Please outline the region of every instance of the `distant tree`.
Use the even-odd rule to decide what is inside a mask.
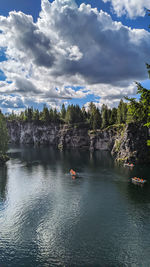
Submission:
[[[33,117],[33,107],[29,108],[29,106],[25,111],[25,120],[29,122],[31,122]]]
[[[128,107],[128,111],[127,122],[134,122],[138,121],[144,123],[149,123],[150,117],[150,90],[143,88],[143,87],[140,83],[136,83],[137,85],[137,94],[140,94],[140,98],[138,102],[135,98],[126,98],[129,102]]]
[[[8,132],[5,118],[1,112],[0,114],[0,154],[5,154],[8,148],[8,138],[9,140],[8,136]]]
[[[38,122],[39,122],[40,118],[40,114],[38,109],[35,109],[33,113],[33,121]]]
[[[16,120],[17,120],[17,116],[14,112],[13,110],[11,113],[7,115],[7,119],[11,121]]]
[[[111,112],[110,121],[110,125],[116,124],[117,122],[117,108],[113,107],[115,108],[112,108]]]
[[[117,115],[117,121],[119,124],[124,123],[125,123],[127,118],[127,114],[128,108],[127,107],[127,103],[124,103],[122,99],[121,98],[119,105],[118,104]]]
[[[74,123],[75,119],[75,117],[73,105],[68,105],[66,113],[65,120],[67,123]]]
[[[19,117],[20,122],[21,121],[25,121],[25,114],[22,110]]]
[[[60,115],[62,120],[65,120],[66,113],[66,109],[64,103],[63,104],[61,108],[61,112]]]
[[[106,128],[109,124],[108,109],[107,105],[103,104],[102,107],[101,111],[102,121],[102,128]]]
[[[53,122],[54,113],[52,108],[50,108],[49,111],[50,122]]]
[[[83,106],[81,110],[82,111],[83,121],[86,122],[88,117],[87,113],[84,106]]]
[[[99,129],[101,128],[102,120],[100,111],[92,101],[89,105],[89,107],[87,117],[89,121],[90,125],[90,128],[94,130]]]
[[[97,107],[94,111],[93,121],[92,126],[93,130],[100,129],[101,127],[102,121],[101,114],[98,108]]]
[[[59,116],[57,111],[56,108],[55,108],[53,112],[53,122],[55,123],[59,122]]]
[[[41,120],[44,122],[49,123],[50,122],[50,118],[49,111],[46,105],[44,105],[43,110],[41,113]]]

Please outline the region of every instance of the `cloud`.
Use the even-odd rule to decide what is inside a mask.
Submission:
[[[103,0],[103,2],[111,2],[113,10],[114,10],[118,17],[123,16],[121,15],[126,15],[131,18],[134,18],[138,16],[144,16],[146,12],[147,9],[150,9],[150,1],[148,0],[114,0]]]
[[[17,96],[13,96],[9,95],[10,96],[5,95],[1,95],[0,98],[0,104],[1,108],[6,109],[15,109],[13,108],[18,109],[22,109],[26,107],[24,103],[23,99],[21,99],[21,98]]]
[[[41,5],[41,11],[38,19],[35,24],[32,17],[21,12],[10,12],[8,17],[0,16],[0,30],[2,31],[0,35],[0,47],[5,53],[7,60],[0,63],[0,68],[6,76],[6,81],[0,84],[0,91],[4,94],[15,94],[19,97],[24,99],[24,103],[28,103],[30,99],[37,103],[47,102],[49,104],[55,101],[59,105],[61,100],[73,98],[82,98],[92,94],[101,97],[101,101],[112,100],[109,102],[113,103],[123,95],[132,94],[135,89],[131,90],[134,80],[144,80],[147,76],[145,63],[150,61],[149,47],[150,39],[150,33],[144,30],[132,29],[112,20],[111,16],[101,10],[100,12],[96,9],[92,9],[90,5],[82,4],[78,7],[74,0],[56,0],[51,3],[47,0],[42,0]],[[87,90],[79,89],[75,90],[79,85]]]

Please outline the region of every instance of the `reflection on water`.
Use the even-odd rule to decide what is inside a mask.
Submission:
[[[6,200],[7,183],[7,166],[1,166],[0,169],[0,202],[2,202]]]
[[[0,167],[0,266],[95,266],[150,266],[150,251],[149,247],[150,229],[150,189],[149,182],[142,188],[132,184],[130,178],[136,176],[141,176],[148,181],[149,170],[149,166],[138,166],[133,169],[117,166],[107,152],[99,152],[91,153],[87,151],[77,150],[58,151],[45,147],[27,147],[12,147],[9,151],[11,158],[6,167]],[[72,181],[69,171],[71,168],[75,170],[79,173],[79,178]]]

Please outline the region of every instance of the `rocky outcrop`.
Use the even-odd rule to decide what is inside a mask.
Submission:
[[[66,148],[86,148],[92,150],[106,150],[110,151],[115,158],[119,161],[146,162],[149,160],[149,149],[147,145],[148,133],[148,129],[145,127],[138,124],[131,124],[124,126],[109,127],[108,129],[95,131],[88,131],[88,128],[85,126],[83,127],[75,125],[74,126],[53,124],[45,125],[47,124],[39,124],[13,121],[13,122],[7,122],[10,138],[11,143],[27,144],[42,145],[52,145],[57,147],[61,149]]]
[[[117,135],[117,132],[115,131],[115,127],[114,129],[108,129],[101,131],[103,130],[98,130],[95,132],[91,131],[89,132],[90,140],[90,150],[106,150],[111,151],[114,145],[115,139]]]
[[[26,123],[22,122],[18,122],[14,121],[16,122],[8,122],[7,124],[11,143],[25,144],[46,145],[51,145],[56,146],[60,148],[65,148],[73,147],[71,148],[80,147],[89,147],[90,138],[89,137],[87,128],[77,128],[77,126],[73,126],[73,127],[66,125],[50,124],[48,125],[44,124]]]
[[[122,131],[120,131],[116,137],[114,145],[111,153],[118,161],[131,162],[137,162],[144,163],[149,162],[150,149],[147,145],[147,141],[149,138],[149,133],[148,128],[140,124],[130,123],[123,128]]]
[[[5,164],[9,159],[9,156],[6,154],[4,154],[0,153],[0,166]]]

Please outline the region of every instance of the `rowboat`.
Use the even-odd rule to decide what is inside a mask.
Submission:
[[[135,166],[133,164],[125,163],[124,166],[133,167]]]
[[[132,182],[142,184],[146,183],[146,180],[140,178],[134,177],[135,178],[131,178]]]
[[[75,179],[77,177],[77,173],[73,170],[71,168],[70,173],[72,177],[72,179]]]

